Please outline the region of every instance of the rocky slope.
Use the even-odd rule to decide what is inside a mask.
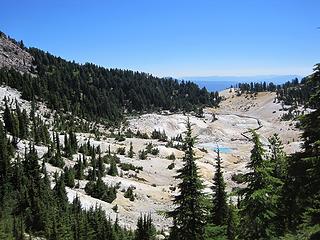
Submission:
[[[31,72],[32,62],[33,59],[31,55],[17,44],[13,43],[12,40],[2,33],[0,35],[0,68],[5,67],[9,68],[13,68],[18,71],[22,73]]]

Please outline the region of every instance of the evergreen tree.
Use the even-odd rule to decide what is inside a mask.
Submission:
[[[0,120],[0,186],[4,186],[4,185],[9,179],[10,160],[9,155],[7,143],[7,139],[5,130],[4,130],[2,122]]]
[[[97,163],[95,155],[95,151],[94,148],[92,154],[91,159],[91,163],[92,169],[89,169],[88,174],[88,180],[95,181],[97,179],[97,175],[99,177],[97,173]]]
[[[4,99],[5,103],[5,109],[3,115],[3,119],[6,131],[10,132],[12,135],[13,131],[13,122],[12,115],[10,109],[8,105],[8,101],[7,98]]]
[[[146,151],[143,149],[139,151],[139,159],[143,160],[147,159],[147,151]]]
[[[64,175],[65,185],[71,188],[73,188],[75,185],[74,179],[75,177],[74,169],[72,168],[65,167],[64,170]]]
[[[69,132],[69,136],[70,146],[73,154],[77,152],[76,151],[78,150],[78,143],[77,138],[75,133],[70,130]]]
[[[64,139],[64,146],[65,156],[69,158],[72,157],[72,150],[70,142],[66,133],[65,132]]]
[[[202,191],[204,187],[200,178],[198,174],[198,168],[195,161],[194,153],[193,148],[195,140],[192,136],[192,132],[190,120],[188,118],[186,125],[187,128],[186,135],[184,142],[185,146],[185,154],[183,159],[184,163],[183,167],[178,170],[179,175],[176,177],[182,181],[178,185],[180,192],[180,194],[175,197],[174,202],[177,206],[175,210],[170,213],[173,218],[175,223],[175,227],[173,233],[178,235],[180,239],[191,240],[199,240],[204,239],[205,212],[204,207],[203,201],[204,197]]]
[[[134,201],[135,198],[134,197],[133,188],[132,187],[128,187],[125,193],[124,192],[124,197],[127,198],[129,198],[130,201]]]
[[[77,162],[74,167],[75,169],[75,178],[80,180],[84,179],[84,165],[80,157],[78,157]]]
[[[129,158],[133,158],[134,154],[133,149],[132,142],[130,142],[130,147],[128,152],[128,156]]]
[[[146,215],[141,215],[138,220],[137,224],[137,228],[135,232],[135,240],[155,240],[156,232],[156,230],[152,222],[152,219],[150,214]]]
[[[232,204],[231,202],[228,208],[227,225],[227,239],[230,240],[235,240],[237,236],[237,232],[235,208]]]
[[[273,172],[274,177],[278,178],[279,179],[284,179],[287,173],[287,164],[286,155],[284,151],[283,150],[283,146],[278,134],[274,134],[273,136],[268,139],[270,144],[270,156],[271,164],[273,165],[274,173]]]
[[[118,174],[118,171],[116,163],[114,160],[111,160],[110,165],[108,172],[108,175],[115,176],[119,175]]]
[[[68,200],[65,188],[65,177],[63,173],[59,176],[56,172],[55,181],[55,185],[53,189],[55,197],[56,197],[58,203],[61,210],[67,210]]]
[[[61,155],[59,135],[58,133],[57,133],[53,135],[53,136],[55,140],[55,146],[56,150],[54,155],[52,157],[52,152],[50,148],[48,148],[48,152],[47,155],[49,158],[49,163],[56,167],[63,168],[65,164],[63,159]]]
[[[20,107],[16,99],[16,111],[19,124],[19,137],[23,139],[27,138],[28,136],[28,122],[29,122],[27,113],[25,109],[21,112]]]
[[[304,141],[302,152],[296,153],[291,156],[288,161],[288,175],[284,184],[283,203],[285,210],[283,215],[287,218],[286,224],[290,230],[296,230],[298,226],[302,229],[302,233],[308,233],[310,239],[315,239],[319,238],[320,232],[320,213],[319,209],[320,195],[320,134],[320,127],[320,64],[316,64],[314,69],[314,73],[306,78],[305,84],[310,90],[308,101],[308,105],[314,107],[316,110],[300,118],[300,121],[303,132],[302,137]],[[302,239],[301,235],[298,236]]]
[[[220,151],[218,147],[217,153],[216,164],[216,171],[213,180],[213,184],[212,188],[213,192],[213,201],[212,218],[211,220],[213,224],[218,225],[222,225],[226,224],[227,217],[228,213],[227,196],[227,194],[225,188],[225,184],[223,176],[222,168],[221,163]]]
[[[12,131],[12,135],[13,137],[12,142],[14,147],[17,147],[18,140],[19,134],[20,136],[19,129],[19,122],[17,117],[15,113],[13,112],[11,112],[12,116],[11,115],[12,123],[12,127],[13,127]]]
[[[270,162],[266,158],[264,149],[257,133],[252,129],[253,143],[254,145],[251,154],[250,160],[247,166],[251,171],[245,175],[247,187],[241,191],[244,196],[244,199],[241,203],[241,224],[244,228],[241,234],[243,239],[269,239],[273,236],[275,231],[274,220],[276,216],[276,205],[278,197],[275,192],[275,190],[279,184],[279,180],[272,176],[272,168]]]
[[[59,133],[57,131],[54,137],[55,139],[56,152],[58,153],[56,154],[59,158],[61,156],[61,152],[60,143]]]
[[[102,177],[105,176],[105,166],[103,160],[101,156],[101,153],[99,149],[98,164],[98,175]]]
[[[272,176],[278,179],[278,184],[274,188],[274,194],[278,195],[279,197],[276,204],[276,214],[277,216],[275,225],[277,234],[281,234],[287,230],[287,221],[288,221],[286,212],[289,205],[286,205],[286,200],[287,196],[284,196],[285,191],[284,190],[283,185],[287,178],[287,158],[285,153],[283,150],[283,146],[278,134],[274,134],[273,136],[268,139],[270,144],[269,146],[270,150],[270,165],[272,168]]]

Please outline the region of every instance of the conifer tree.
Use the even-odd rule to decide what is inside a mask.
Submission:
[[[65,177],[63,173],[59,176],[56,172],[55,181],[55,185],[53,189],[55,196],[59,204],[60,209],[63,210],[67,210],[68,200],[65,188],[65,181],[64,179]]]
[[[63,159],[61,155],[59,135],[57,132],[55,135],[54,133],[55,143],[56,151],[54,155],[50,158],[49,159],[49,163],[57,167],[63,168],[63,167],[65,164]],[[48,158],[51,153],[51,151],[48,147]]]
[[[320,64],[316,64],[314,68],[314,73],[309,76],[304,84],[310,89],[310,96],[307,103],[310,107],[314,107],[316,110],[300,118],[300,122],[303,131],[302,136],[304,141],[303,146],[303,151],[292,155],[288,161],[288,176],[285,180],[283,197],[284,195],[285,216],[287,216],[287,224],[290,230],[294,230],[298,227],[304,231],[302,232],[308,232],[311,239],[317,239],[320,235],[320,213],[319,209],[320,205],[320,133]]]
[[[286,204],[287,200],[286,200],[288,196],[285,196],[285,191],[286,191],[283,187],[284,183],[287,179],[287,171],[288,167],[287,160],[287,156],[283,150],[283,146],[278,134],[275,134],[268,139],[270,144],[269,146],[270,152],[269,156],[270,164],[272,171],[272,176],[278,179],[278,184],[274,186],[274,194],[279,196],[276,203],[276,216],[277,214],[275,227],[276,233],[281,235],[284,232],[288,230],[287,227],[288,218],[290,214],[291,215],[288,211],[287,213],[289,205]]]
[[[313,238],[320,238],[320,166],[320,98],[320,64],[315,64],[314,71],[307,83],[312,86],[312,91],[313,93],[310,97],[308,104],[315,107],[315,111],[305,116],[302,120],[303,132],[302,136],[304,140],[304,151],[301,155],[302,159],[301,160],[307,167],[306,172],[307,178],[303,185],[307,193],[305,201],[303,221],[303,227],[311,230]]]
[[[116,162],[112,159],[110,163],[110,167],[108,171],[108,175],[115,176],[119,175],[118,174],[118,172]]]
[[[95,155],[95,151],[93,148],[93,152],[91,158],[91,163],[92,169],[90,169],[88,176],[89,180],[94,181],[97,179],[97,175],[99,177],[97,174],[97,163]]]
[[[279,180],[272,176],[272,168],[270,162],[266,159],[265,150],[263,147],[258,134],[252,129],[253,143],[254,145],[251,154],[250,160],[247,166],[251,171],[245,175],[247,187],[241,191],[244,197],[243,201],[241,203],[241,224],[243,227],[243,231],[241,231],[242,238],[247,239],[269,239],[274,235],[275,229],[275,223],[274,219],[276,215],[276,205],[278,197],[273,189],[276,189],[280,182]]]
[[[64,169],[64,175],[65,185],[71,188],[73,188],[75,185],[74,179],[75,175],[74,170],[75,169],[66,167]]]
[[[213,180],[213,184],[212,188],[213,192],[213,201],[212,218],[211,220],[213,224],[218,225],[222,225],[226,224],[227,217],[228,215],[227,194],[225,189],[225,185],[221,163],[220,151],[218,147],[217,152],[216,165],[216,169],[215,174]]]
[[[102,177],[105,176],[105,166],[103,160],[101,156],[100,148],[99,148],[98,163],[98,175]]]
[[[236,220],[235,208],[232,204],[231,201],[228,208],[227,225],[227,239],[230,240],[235,240],[237,236],[237,231]]]
[[[18,140],[19,134],[20,136],[19,129],[19,122],[17,117],[15,113],[13,112],[11,112],[12,124],[12,135],[13,137],[12,142],[14,147],[17,147]]]
[[[72,151],[70,142],[70,138],[69,140],[68,137],[66,133],[65,132],[64,139],[64,146],[65,156],[67,157],[71,157],[72,155]]]
[[[13,131],[13,121],[11,111],[8,105],[8,101],[6,97],[4,100],[5,102],[5,109],[3,115],[3,119],[6,131],[10,132],[12,135]]]
[[[278,134],[275,134],[268,139],[270,144],[270,153],[271,151],[270,157],[271,163],[273,166],[274,171],[273,173],[274,177],[278,178],[279,179],[284,179],[286,175],[287,171],[287,166],[286,155],[284,151],[283,150],[283,146]]]
[[[19,137],[23,139],[27,138],[28,136],[28,125],[29,121],[28,116],[26,110],[27,109],[23,109],[23,110],[21,113],[20,107],[17,101],[16,102],[16,111],[19,124]]]
[[[54,137],[55,137],[56,152],[58,153],[56,154],[59,158],[61,156],[61,152],[60,143],[59,133],[57,131]]]
[[[147,158],[147,151],[146,151],[143,149],[139,151],[139,159],[144,160]]]
[[[2,122],[0,120],[0,186],[4,186],[4,183],[7,182],[8,178],[10,163],[9,153],[8,152],[7,139]]]
[[[146,215],[141,215],[138,220],[137,224],[137,228],[135,232],[135,240],[155,240],[156,230],[152,222],[152,219],[150,214]]]
[[[77,162],[74,167],[75,169],[75,178],[80,180],[84,179],[84,166],[83,162],[80,157],[78,157]]]
[[[78,144],[76,136],[76,134],[70,130],[69,133],[69,137],[70,145],[72,152],[72,153],[76,153],[76,152],[78,149]]]
[[[185,147],[185,154],[183,158],[184,164],[182,168],[178,170],[178,175],[176,178],[182,181],[177,185],[181,193],[175,197],[174,202],[177,206],[176,209],[171,212],[175,226],[173,233],[181,239],[190,240],[199,240],[204,239],[205,211],[203,202],[204,196],[202,192],[204,187],[198,173],[198,168],[196,164],[193,148],[195,139],[192,135],[191,123],[188,117],[186,125],[187,129],[184,141]]]
[[[132,142],[130,142],[130,147],[128,152],[128,156],[129,158],[133,158],[134,153],[133,150]]]

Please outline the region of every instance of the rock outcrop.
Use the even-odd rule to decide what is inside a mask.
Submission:
[[[22,43],[18,44],[14,43],[14,41],[1,32],[0,35],[0,68],[6,67],[9,68],[13,68],[17,71],[21,72],[22,73],[30,73],[32,69],[32,65],[33,57],[24,49],[20,46]]]

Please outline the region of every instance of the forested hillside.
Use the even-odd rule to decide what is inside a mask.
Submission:
[[[190,111],[195,110],[200,107],[217,105],[219,101],[218,93],[209,93],[205,88],[201,89],[195,84],[190,82],[180,82],[171,78],[159,78],[146,73],[127,70],[115,69],[109,69],[89,63],[83,65],[68,61],[35,48],[25,48],[21,42],[19,45],[29,52],[33,58],[33,65],[30,69],[30,73],[35,77],[29,74],[22,74],[13,69],[6,68],[0,69],[0,77],[1,83],[8,85],[21,91],[24,98],[28,100],[37,99],[41,99],[47,103],[50,108],[72,112],[73,114],[90,119],[104,119],[112,121],[120,119],[124,112],[133,112],[162,110],[179,111]],[[3,32],[0,37],[6,38]],[[6,48],[1,49],[5,54]],[[9,39],[13,42],[18,43],[11,39]]]

